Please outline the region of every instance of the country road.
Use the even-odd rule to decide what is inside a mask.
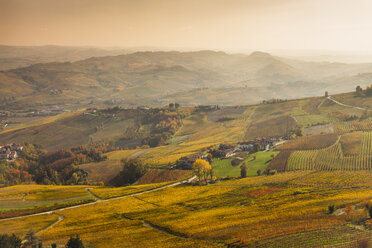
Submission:
[[[339,105],[346,107],[355,108],[355,109],[364,110],[369,110],[366,108],[364,108],[350,105],[344,104],[334,99],[330,96],[328,96],[327,99],[328,99]]]
[[[90,205],[93,205],[101,202],[105,202],[113,200],[122,199],[128,197],[140,195],[160,190],[167,188],[172,187],[186,183],[191,182],[197,178],[198,177],[194,176],[190,178],[182,181],[170,184],[160,187],[140,192],[112,198],[106,199],[100,199],[96,196],[90,192],[90,188],[86,188],[87,191],[92,195],[95,200],[94,202],[85,203],[83,204],[66,207],[61,208],[56,210],[48,211],[32,214],[6,218],[0,219],[0,221],[12,220],[21,218],[25,217],[29,217],[42,215],[47,214],[55,214],[60,215],[56,212],[58,212],[69,209],[73,209]],[[59,223],[60,221],[60,217],[58,221]]]

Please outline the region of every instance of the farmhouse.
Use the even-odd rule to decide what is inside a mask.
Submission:
[[[269,150],[271,146],[272,147],[278,142],[282,139],[279,137],[260,137],[262,138],[257,138],[255,139],[255,143],[256,143],[260,146],[260,150],[264,151],[265,150]]]
[[[237,147],[243,151],[249,151],[253,150],[255,143],[256,142],[250,141],[248,142],[239,142],[237,146]]]

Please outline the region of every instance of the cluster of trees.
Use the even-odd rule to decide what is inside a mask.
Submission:
[[[180,108],[178,103],[172,103],[168,106],[161,108],[150,108],[128,109],[123,109],[116,107],[97,111],[96,114],[106,116],[114,116],[125,119],[135,119],[135,125],[127,128],[122,135],[122,138],[116,142],[116,146],[123,148],[133,148],[142,145],[147,145],[151,147],[154,147],[165,144],[170,137],[182,126],[182,119],[189,115],[190,111],[186,109]]]
[[[286,102],[289,100],[283,99],[272,99],[270,100],[264,100],[263,99],[262,104],[272,104]]]
[[[216,158],[220,158],[225,157],[226,153],[227,150],[231,150],[235,148],[235,146],[234,145],[224,144],[220,144],[218,148],[211,148],[209,151],[210,154],[212,154],[212,156]]]
[[[194,108],[194,112],[196,113],[201,112],[207,112],[211,111],[218,110],[220,109],[219,105],[198,105],[198,106]]]
[[[22,243],[22,240],[14,234],[10,235],[4,234],[0,234],[0,247],[5,248],[20,248]]]
[[[43,245],[41,239],[36,235],[34,230],[32,229],[27,232],[27,233],[24,239],[24,242],[22,242],[21,238],[20,238],[14,234],[10,235],[6,234],[0,234],[0,247],[3,248],[43,248]],[[71,236],[70,238],[64,247],[69,248],[84,248],[84,245],[82,241],[78,235],[74,236]],[[50,246],[53,248],[57,248],[57,244],[54,243]]]
[[[180,104],[178,103],[169,103],[169,105],[168,105],[170,109],[174,108],[178,109],[180,106]]]
[[[101,150],[97,148],[77,147],[66,150],[63,149],[51,152],[46,151],[37,145],[25,143],[21,152],[19,152],[19,157],[15,162],[0,161],[0,184],[11,185],[23,183],[35,182],[39,184],[63,184],[67,185],[86,184],[88,173],[77,166],[84,163],[101,161],[106,159]]]
[[[171,104],[169,109],[153,109],[153,113],[146,116],[143,120],[142,125],[151,124],[150,135],[142,140],[142,145],[149,145],[150,147],[154,147],[165,144],[168,139],[170,139],[181,126],[182,124],[182,119],[188,115],[188,113],[180,110],[179,111],[178,107],[173,106],[171,110]],[[176,111],[173,111],[175,107]]]
[[[356,95],[359,96],[364,96],[371,97],[372,95],[372,85],[369,86],[368,85],[364,91],[363,90],[360,86],[357,86],[356,88]]]
[[[148,169],[141,160],[135,159],[125,159],[121,160],[122,165],[122,169],[119,174],[110,181],[110,184],[116,186],[124,186],[132,184],[138,180],[140,178],[146,173]]]

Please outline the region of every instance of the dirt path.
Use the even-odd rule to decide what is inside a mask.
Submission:
[[[33,214],[26,215],[14,217],[0,219],[0,221],[3,221],[17,219],[25,217],[29,217],[42,215],[47,214],[57,214],[58,216],[57,212],[58,212],[69,209],[73,209],[77,208],[96,204],[101,202],[105,202],[114,200],[121,199],[128,197],[140,195],[147,193],[158,191],[166,188],[173,187],[186,183],[191,182],[197,178],[198,177],[194,176],[190,178],[182,181],[170,184],[160,187],[140,192],[126,195],[112,198],[108,199],[100,199],[88,190],[91,188],[86,188],[86,189],[97,200],[93,202],[85,203],[78,205],[77,205],[66,207],[51,211],[47,211]]]
[[[150,148],[146,148],[148,149],[143,149],[134,153],[129,156],[128,155],[128,159],[135,159],[137,158],[146,152],[152,149]]]
[[[60,222],[64,220],[64,216],[57,213],[50,213],[53,214],[57,216],[58,216],[58,218],[55,222],[48,226],[44,228],[43,228],[36,232],[36,234],[40,232],[44,231],[53,227],[59,223]]]
[[[141,220],[143,226],[149,228],[153,229],[159,232],[183,238],[190,238],[185,234],[173,231],[167,228],[156,225],[147,221]]]
[[[94,198],[96,202],[99,202],[103,200],[103,199],[99,197],[93,193],[92,194],[91,189],[94,189],[92,188],[86,188],[87,192]]]
[[[342,106],[347,107],[354,108],[360,110],[369,110],[366,108],[364,108],[350,105],[344,104],[334,99],[330,96],[327,97],[327,98],[337,104]]]
[[[35,234],[37,234],[41,232],[51,228],[58,224],[60,222],[64,220],[64,216],[56,213],[51,213],[49,214],[53,214],[57,216],[58,218],[57,220],[48,226],[45,227],[35,232]],[[27,241],[24,238],[22,241],[22,244]]]

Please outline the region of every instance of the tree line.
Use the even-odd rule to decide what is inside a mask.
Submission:
[[[0,184],[7,185],[12,185],[24,183],[51,184],[75,185],[82,184],[87,184],[87,172],[79,168],[79,165],[85,163],[102,161],[106,159],[102,152],[99,148],[90,148],[83,146],[76,147],[69,149],[62,149],[52,152],[48,152],[39,145],[24,143],[23,146],[23,150],[19,152],[19,158],[13,162],[9,162],[5,160],[0,161]]]
[[[42,242],[39,236],[36,235],[35,231],[32,229],[26,233],[22,243],[22,239],[14,234],[9,235],[7,234],[0,234],[0,247],[3,248],[42,248],[44,247]],[[80,235],[73,235],[75,236],[71,236],[64,247],[67,248],[83,248],[85,247],[82,241],[79,236]],[[50,245],[53,248],[57,248],[57,245],[58,244],[54,243]]]

